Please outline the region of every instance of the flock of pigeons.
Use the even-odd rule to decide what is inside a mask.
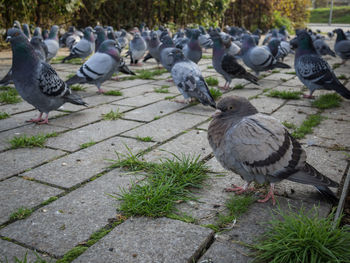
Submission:
[[[59,28],[55,25],[48,31],[41,32],[39,26],[34,30],[32,38],[27,24],[21,25],[16,21],[13,27],[7,31],[7,39],[11,44],[13,55],[13,64],[9,72],[0,83],[7,84],[11,79],[21,97],[40,111],[39,117],[29,121],[41,124],[48,123],[48,112],[57,109],[66,102],[81,105],[87,105],[80,97],[72,92],[69,86],[78,83],[91,83],[96,85],[99,93],[105,92],[101,87],[103,82],[110,79],[115,72],[134,74],[127,66],[121,54],[124,48],[130,46],[125,56],[130,56],[131,65],[141,65],[141,59],[145,62],[149,59],[154,59],[171,73],[174,82],[185,99],[178,102],[186,103],[195,98],[204,105],[208,105],[216,109],[208,131],[208,139],[215,156],[224,167],[240,175],[247,183],[242,187],[237,187],[226,189],[240,193],[250,190],[249,185],[253,180],[259,183],[270,183],[270,190],[265,198],[258,201],[265,202],[272,198],[274,203],[274,184],[284,179],[315,186],[318,190],[335,203],[336,197],[328,187],[338,187],[337,183],[323,175],[306,162],[306,154],[298,142],[293,138],[279,121],[272,117],[260,114],[252,104],[246,99],[234,96],[225,97],[216,104],[197,64],[202,57],[203,49],[213,49],[212,63],[215,70],[225,78],[226,82],[222,89],[228,90],[233,78],[243,78],[259,86],[258,73],[276,68],[291,68],[282,61],[290,53],[295,52],[294,68],[299,80],[311,91],[306,97],[311,98],[314,91],[318,89],[334,90],[345,98],[350,100],[350,93],[337,78],[329,65],[321,56],[328,55],[342,57],[343,63],[350,58],[350,41],[341,29],[334,30],[337,36],[333,52],[324,41],[324,37],[311,31],[299,30],[295,39],[290,40],[285,28],[271,30],[265,37],[263,45],[259,46],[261,30],[257,30],[252,34],[243,29],[235,27],[227,27],[225,32],[211,28],[207,32],[203,27],[181,30],[172,35],[169,30],[161,26],[157,30],[151,31],[143,25],[131,31],[132,35],[124,30],[116,31],[111,27],[86,27],[81,33],[72,26],[59,40],[58,35]],[[86,60],[74,76],[65,82],[58,75],[48,62],[57,54],[59,46],[67,46],[70,50],[70,54],[62,60],[62,63],[73,58],[81,58]],[[249,73],[237,60],[242,60],[245,65],[256,74]],[[42,118],[44,112],[46,117]]]

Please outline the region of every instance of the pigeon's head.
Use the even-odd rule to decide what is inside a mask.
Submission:
[[[199,39],[197,38],[201,35],[201,31],[198,29],[192,29],[192,38],[195,39]]]
[[[13,28],[21,29],[21,26],[19,21],[17,20],[15,20],[13,26]]]
[[[115,59],[117,61],[121,60],[120,59],[120,53],[118,49],[118,46],[116,41],[111,39],[106,39],[108,40],[103,41],[99,47],[97,52],[102,53],[108,54],[109,55]]]
[[[250,49],[248,48],[256,46],[256,44],[254,40],[251,35],[247,34],[243,34],[242,39],[242,48],[245,49]]]
[[[134,39],[140,39],[141,37],[140,33],[135,33],[134,35]]]
[[[182,50],[178,49],[179,48],[174,48],[169,54],[169,56],[173,57],[174,61],[175,62],[184,60],[185,58],[183,53]]]
[[[297,42],[298,48],[309,50],[311,49],[312,50],[314,49],[313,44],[312,38],[311,37],[306,31],[302,31],[297,37]]]
[[[68,32],[73,33],[74,33],[76,29],[75,28],[74,26],[70,26],[68,30]]]
[[[97,26],[96,25],[94,29],[96,33],[103,32],[104,32],[104,28],[98,25]]]
[[[151,38],[152,40],[156,40],[159,39],[157,32],[153,31],[151,33]]]
[[[203,26],[199,26],[199,30],[201,31],[201,34],[206,34],[205,28]]]
[[[11,41],[9,42],[13,43],[22,39],[26,37],[25,36],[21,30],[17,28],[12,28],[8,30],[7,35],[6,42],[7,42]]]
[[[94,34],[92,34],[96,31],[90,26],[89,26],[85,28],[84,31],[84,38],[90,41],[90,42],[94,42],[95,41],[94,36]]]
[[[217,109],[213,117],[220,117],[233,116],[231,115],[238,116],[247,116],[252,115],[258,113],[257,109],[249,102],[249,100],[243,97],[235,96],[229,96],[222,98],[217,104]]]
[[[211,39],[214,41],[221,41],[221,36],[219,32],[215,30],[211,30],[209,34]]]
[[[37,27],[34,29],[33,36],[36,36],[42,38],[42,34],[41,29],[40,27]]]

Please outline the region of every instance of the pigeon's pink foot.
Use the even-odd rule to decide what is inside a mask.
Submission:
[[[303,93],[303,98],[312,99],[316,98],[315,97],[309,94],[310,95],[304,94]]]
[[[136,64],[134,64],[134,66],[138,66],[139,67],[143,66],[143,64],[139,62]]]
[[[173,82],[173,79],[169,79],[165,80],[168,82]]]
[[[225,188],[224,191],[229,192],[235,192],[235,194],[242,194],[249,191],[253,191],[255,190],[254,187],[249,187],[251,188],[247,187],[250,185],[248,184],[246,184],[242,187],[237,186],[233,184],[233,188]]]
[[[111,80],[119,81],[121,79],[117,76],[113,77],[112,76]]]
[[[96,92],[99,94],[102,94],[106,92],[106,90],[100,89]]]
[[[26,122],[38,123],[44,120],[42,118],[43,113],[40,113],[38,118],[34,119],[27,120]]]
[[[45,119],[39,122],[37,122],[37,124],[41,124],[39,125],[44,124],[48,124],[48,115],[47,113]]]
[[[268,193],[264,199],[261,199],[257,200],[258,202],[263,203],[267,202],[268,200],[272,199],[272,204],[275,205],[276,203],[276,201],[274,195],[274,184],[270,184],[270,189]]]
[[[228,90],[229,88],[229,84],[225,83],[225,85],[223,86],[218,86],[219,89],[224,90]]]
[[[191,100],[189,99],[175,99],[172,101],[179,103],[185,104],[189,104]]]

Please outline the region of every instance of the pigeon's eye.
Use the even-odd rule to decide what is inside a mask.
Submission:
[[[233,106],[229,106],[229,109],[232,110],[235,108]]]

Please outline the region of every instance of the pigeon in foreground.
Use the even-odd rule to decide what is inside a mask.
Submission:
[[[179,90],[184,97],[186,101],[176,101],[179,102],[184,102],[186,103],[193,98],[197,99],[200,102],[204,105],[209,105],[214,108],[216,108],[216,104],[210,92],[207,84],[204,79],[198,66],[193,62],[185,57],[181,50],[174,48],[169,55],[173,57],[174,64],[171,70],[171,74],[173,79]]]
[[[212,61],[214,69],[219,73],[225,78],[226,82],[223,89],[227,90],[233,78],[243,78],[257,85],[258,78],[246,71],[245,68],[240,65],[236,60],[234,56],[228,53],[223,43],[222,39],[220,35],[217,31],[213,31],[209,33],[213,42],[213,52]]]
[[[16,89],[22,98],[39,110],[40,114],[38,118],[29,120],[31,122],[42,124],[47,124],[49,112],[57,109],[66,102],[69,102],[78,105],[87,105],[78,95],[72,93],[67,84],[61,79],[59,77],[54,69],[50,65],[45,62],[40,60],[34,49],[30,44],[27,38],[17,29],[9,29],[8,34],[7,41],[10,41],[13,55],[12,68],[12,77]],[[46,115],[45,119],[41,119],[44,112]]]
[[[48,49],[48,52],[47,61],[49,61],[56,56],[59,49],[58,36],[58,31],[59,27],[57,25],[53,25],[51,29],[48,38],[45,39],[44,42],[46,45]]]
[[[120,55],[119,51],[116,46],[117,42],[113,40],[105,40],[100,46],[98,51],[87,60],[80,68],[75,75],[66,82],[69,85],[80,83],[86,83],[95,84],[98,89],[98,93],[102,93],[105,91],[100,88],[103,82],[110,79],[115,72],[121,71],[125,73],[135,75],[126,65]]]
[[[229,96],[220,100],[217,105],[217,110],[209,126],[208,133],[208,140],[216,158],[224,168],[232,171],[241,176],[247,183],[242,187],[227,188],[228,191],[233,191],[239,194],[244,192],[250,190],[249,186],[251,182],[255,181],[260,184],[265,183],[270,183],[270,189],[266,197],[257,202],[267,202],[270,198],[275,205],[274,190],[274,184],[285,179],[300,183],[313,185],[325,196],[335,203],[337,199],[335,195],[328,187],[339,187],[338,183],[321,174],[316,169],[306,162],[306,154],[299,143],[292,137],[281,123],[276,119],[270,116],[258,113],[257,109],[245,98],[234,96]]]
[[[276,68],[290,68],[290,66],[281,62],[278,62],[268,50],[260,46],[256,46],[253,38],[249,34],[244,34],[242,40],[243,38],[243,43],[241,51],[243,62],[250,68],[258,75],[260,71],[265,71],[270,70]]]
[[[342,29],[335,29],[334,31],[337,35],[336,41],[334,47],[335,52],[343,61],[343,63],[350,59],[350,40],[348,40]]]
[[[70,52],[69,56],[65,57],[62,61],[63,64],[67,60],[69,60],[73,58],[80,58],[84,59],[93,53],[95,49],[95,40],[93,32],[93,29],[90,27],[86,27],[84,31],[84,36],[79,42],[74,45]]]
[[[305,30],[298,35],[297,40],[297,47],[294,64],[296,74],[301,82],[310,90],[310,95],[304,95],[304,97],[311,98],[314,91],[318,89],[334,90],[335,91],[345,98],[350,99],[350,91],[346,89],[342,83],[338,80],[333,71],[327,62],[320,57],[317,53],[313,45],[312,40],[309,34]]]

